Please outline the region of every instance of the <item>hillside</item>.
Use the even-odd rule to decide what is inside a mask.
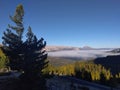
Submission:
[[[101,58],[98,58],[94,60],[94,63],[103,65],[105,67],[108,69],[110,69],[113,74],[120,72],[120,55],[115,55],[117,56],[109,56]]]
[[[61,58],[57,57],[48,57],[47,59],[50,63],[51,64],[54,66],[58,66],[70,64],[76,62],[74,60]]]

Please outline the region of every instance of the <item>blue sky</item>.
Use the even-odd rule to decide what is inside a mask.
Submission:
[[[3,31],[5,31],[7,27],[8,24],[14,25],[11,20],[10,21],[9,15],[13,15],[16,7],[19,4],[23,4],[25,12],[24,20],[25,32],[26,33],[27,32],[27,28],[30,24],[34,33],[38,38],[42,37],[47,41],[47,45],[55,45],[74,46],[81,47],[85,46],[98,47],[109,47],[107,48],[114,47],[120,47],[120,0],[0,0],[0,12],[1,10],[0,17],[0,44],[2,41]]]

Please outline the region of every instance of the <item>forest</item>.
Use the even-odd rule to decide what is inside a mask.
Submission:
[[[52,65],[54,64],[49,64],[48,67],[43,70],[44,73],[42,73],[48,76],[50,75],[51,76],[57,75],[60,76],[70,76],[85,80],[92,82],[98,83],[101,84],[115,87],[116,86],[120,83],[120,72],[116,73],[117,74],[112,74],[111,70],[110,69],[106,69],[105,67],[100,64],[96,64],[95,65],[94,60],[90,60],[92,61],[80,61],[70,64],[63,65],[57,66]]]

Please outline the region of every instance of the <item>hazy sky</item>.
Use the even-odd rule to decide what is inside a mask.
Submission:
[[[0,0],[0,44],[2,41],[1,36],[2,38],[3,33],[6,29],[8,24],[14,25],[10,19],[9,20],[9,15],[13,15],[16,7],[19,4],[23,4],[25,12],[24,20],[25,32],[26,34],[27,28],[29,25],[31,26],[33,31],[37,36],[38,38],[42,37],[47,41],[47,45],[56,45],[75,46],[82,47],[82,46],[101,47],[120,47],[120,0]]]

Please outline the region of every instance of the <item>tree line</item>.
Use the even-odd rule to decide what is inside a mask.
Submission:
[[[65,76],[63,75],[67,76],[71,76],[76,77],[80,79],[86,80],[92,82],[103,84],[111,86],[116,86],[119,82],[120,84],[120,73],[116,73],[114,76],[111,72],[110,69],[107,69],[103,66],[102,65],[93,63],[93,62],[82,61],[80,62],[75,62],[75,63],[62,66],[56,66],[49,64],[48,67],[43,70],[45,75],[46,75],[50,76],[49,75],[53,76],[55,75],[62,76],[60,75]]]

